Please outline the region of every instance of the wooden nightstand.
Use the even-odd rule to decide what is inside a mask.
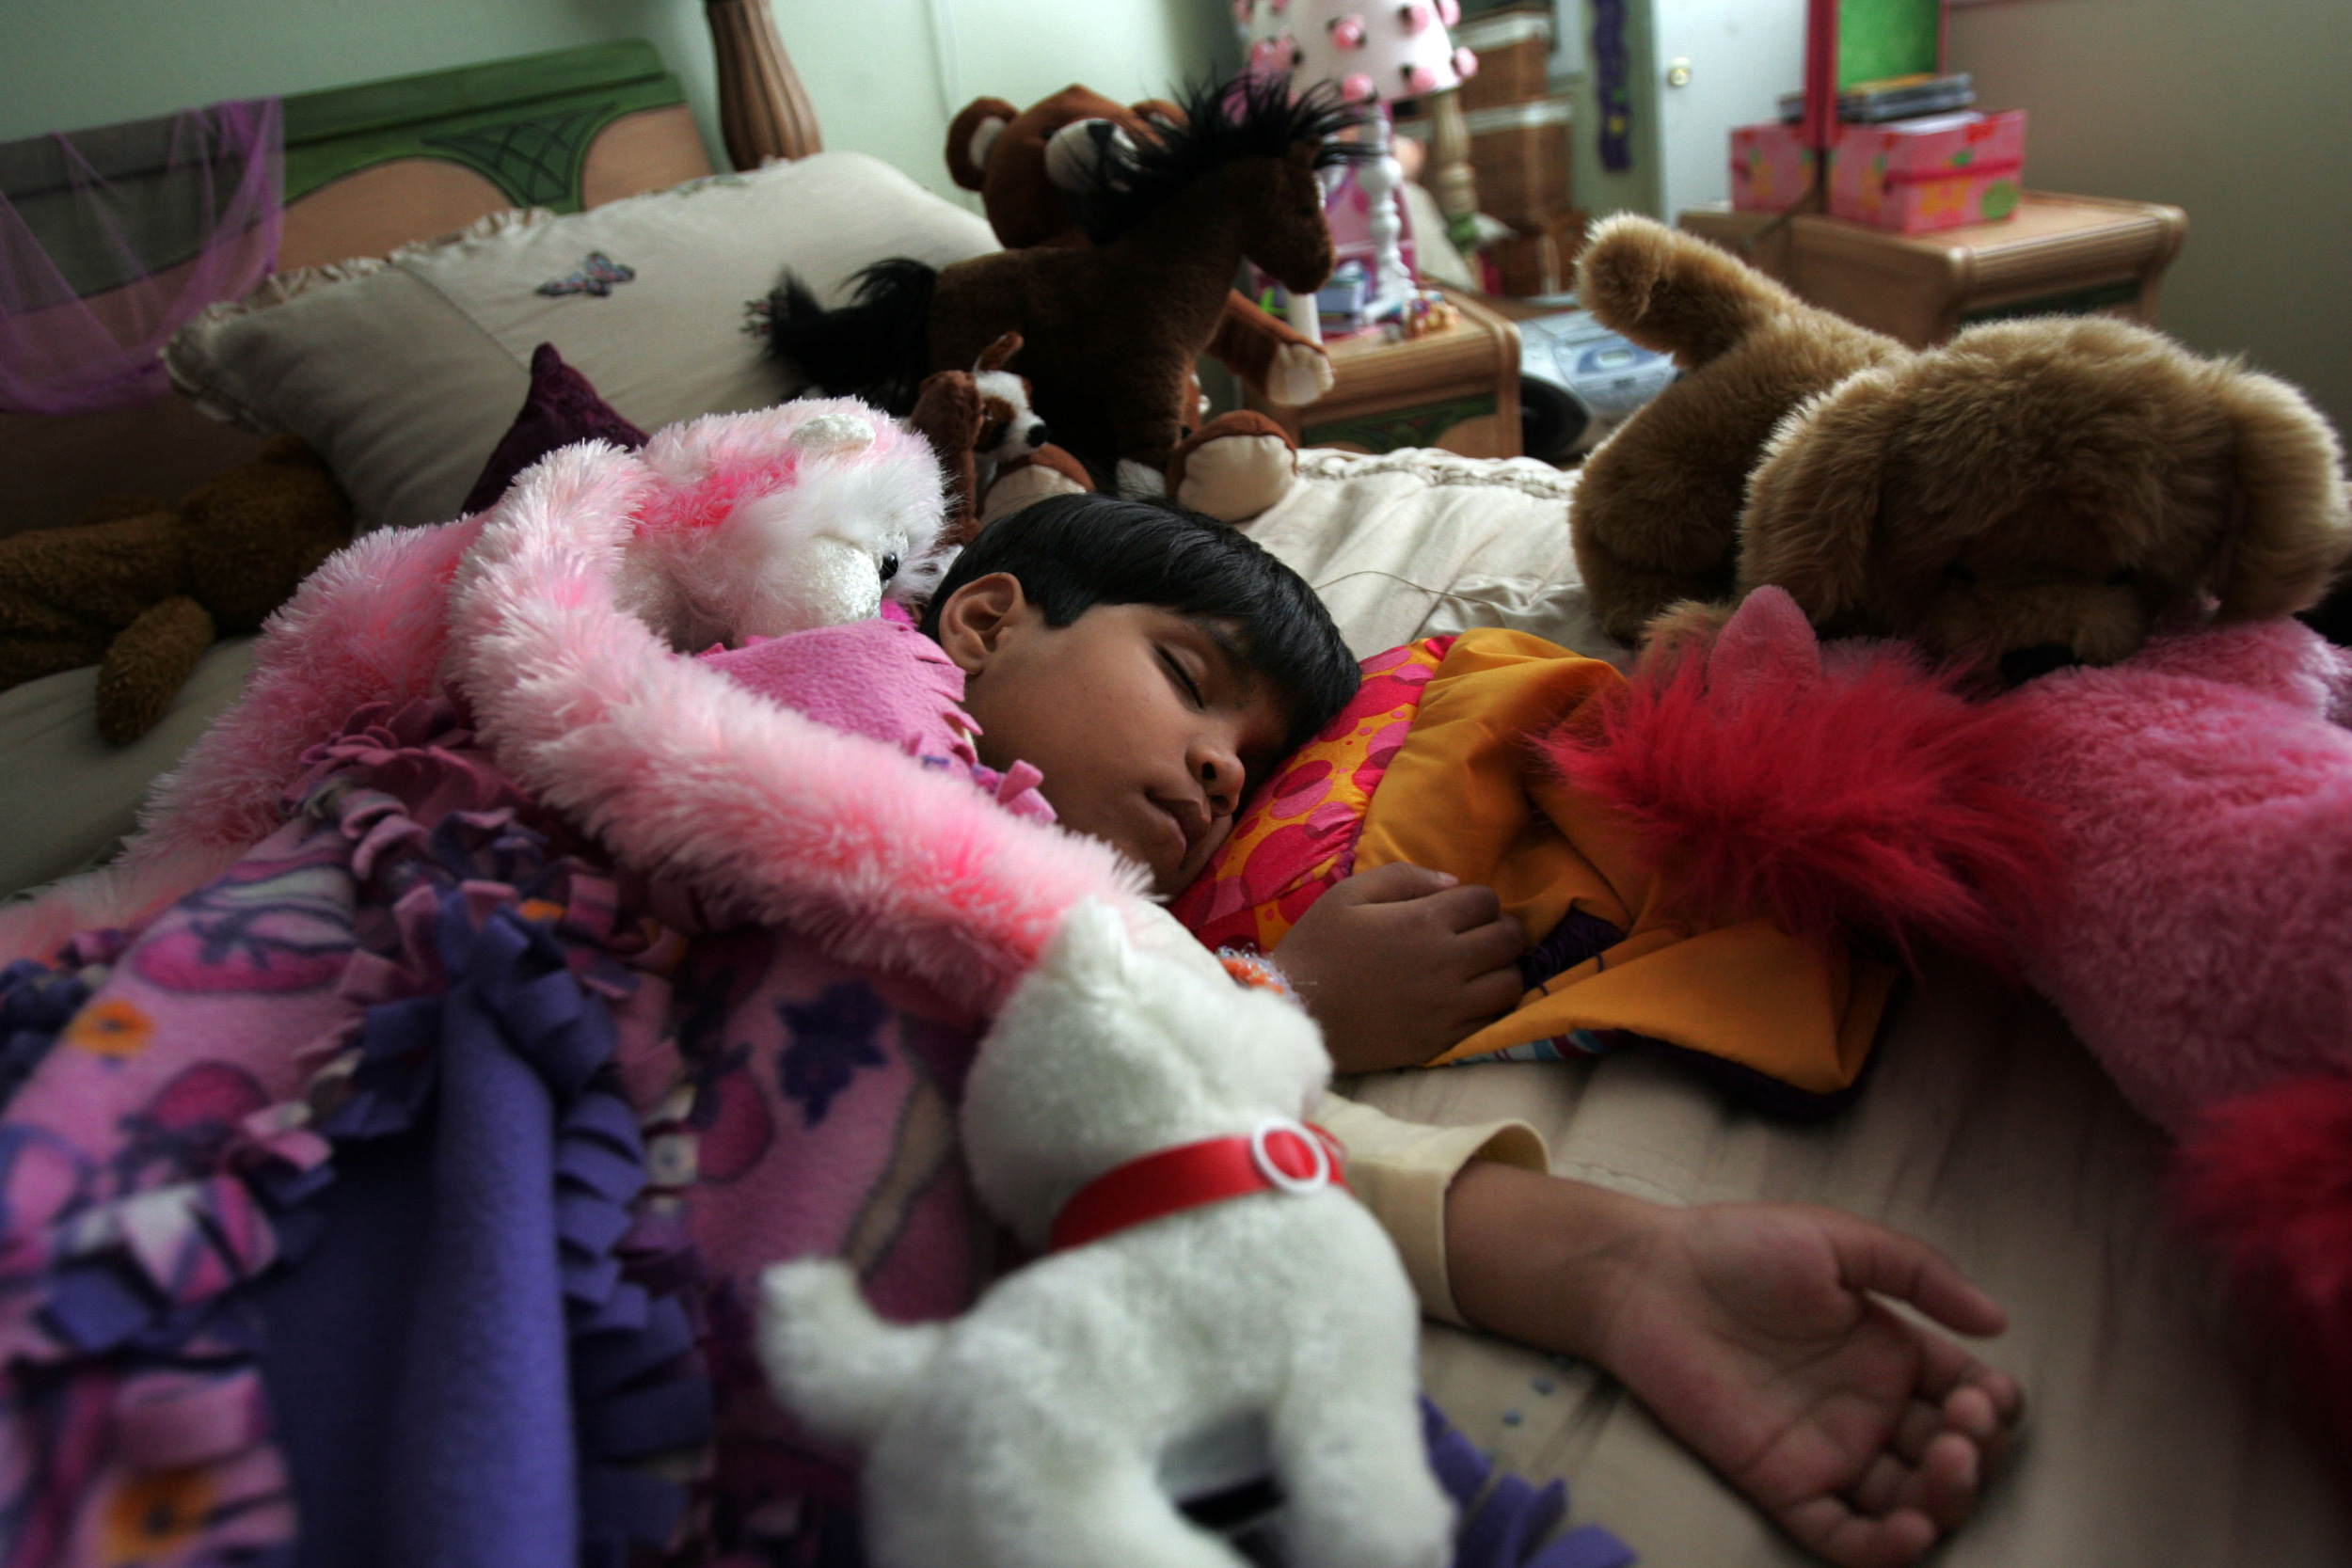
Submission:
[[[1481,302],[1453,290],[1441,290],[1460,314],[1455,325],[1419,338],[1391,341],[1373,335],[1332,340],[1327,346],[1337,380],[1331,390],[1311,404],[1291,408],[1249,397],[1248,406],[1278,420],[1299,445],[1377,452],[1406,447],[1438,447],[1472,458],[1519,455],[1519,341],[1516,325]]]
[[[1916,347],[1927,347],[1978,320],[2035,314],[2108,311],[2152,321],[2159,278],[2184,242],[2186,215],[2173,206],[2028,191],[2009,221],[1904,235],[1816,214],[1800,214],[1759,243],[1749,260],[1810,302]],[[1710,207],[1683,212],[1680,226],[1738,253],[1773,220],[1773,214]]]

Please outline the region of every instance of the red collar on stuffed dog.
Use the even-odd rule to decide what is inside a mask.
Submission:
[[[1336,1139],[1321,1127],[1283,1117],[1268,1117],[1249,1135],[1213,1139],[1166,1149],[1111,1169],[1081,1188],[1057,1214],[1049,1236],[1050,1250],[1059,1251],[1180,1212],[1264,1191],[1304,1195],[1333,1185],[1344,1188],[1343,1151]]]

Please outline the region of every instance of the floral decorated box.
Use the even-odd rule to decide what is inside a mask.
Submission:
[[[1843,124],[1830,156],[1828,209],[1833,215],[1908,234],[2007,219],[2015,212],[2021,189],[2026,115],[2022,109],[1994,113],[1968,111],[1874,125]]]
[[[1735,128],[1731,134],[1731,199],[1734,210],[1778,212],[1788,208],[1803,197],[1811,182],[1814,153],[1803,144],[1797,126],[1775,121]]]
[[[2026,112],[2018,110],[1991,113],[1969,111],[1875,124],[1842,123],[1830,152],[1827,212],[1836,216],[1900,232],[1913,233],[2005,219],[2014,213],[2021,189]],[[1731,192],[1734,210],[1779,212],[1797,202],[1811,182],[1812,158],[1794,124],[1772,122],[1736,128],[1732,134]]]

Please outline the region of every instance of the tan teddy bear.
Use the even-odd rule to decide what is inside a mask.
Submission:
[[[2352,530],[2336,434],[2297,390],[2230,361],[2198,357],[2157,331],[2108,316],[1986,323],[1918,354],[1809,306],[1713,245],[1638,217],[1599,224],[1580,262],[1580,296],[1603,323],[1646,347],[1675,354],[1687,373],[1606,441],[1588,463],[1570,517],[1578,557],[1604,626],[1622,639],[1719,623],[1727,602],[1767,582],[1786,588],[1825,635],[1898,635],[2008,685],[2071,663],[2114,663],[2135,651],[2158,621],[2204,614],[2238,621],[2291,614],[2317,602],[2352,550]]]
[[[118,745],[135,740],[154,725],[216,637],[251,634],[317,565],[350,539],[352,507],[317,455],[294,436],[280,436],[255,457],[189,493],[175,509],[161,506],[76,527],[33,531],[0,539],[0,689],[80,665],[101,664],[95,709],[100,735]]]

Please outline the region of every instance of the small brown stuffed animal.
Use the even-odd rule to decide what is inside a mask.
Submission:
[[[29,531],[0,539],[0,689],[76,666],[101,664],[95,706],[100,734],[110,742],[125,745],[151,729],[216,637],[251,634],[317,564],[350,540],[351,507],[319,458],[295,437],[281,435],[254,458],[190,492],[176,508],[162,507],[75,527]]]
[[[1050,430],[1031,407],[1028,383],[1007,368],[1023,344],[1019,333],[1007,333],[985,349],[972,371],[948,370],[935,372],[922,382],[908,423],[930,444],[947,481],[949,511],[941,542],[959,546],[967,542],[993,516],[1051,494],[1088,492],[1094,487],[1082,464],[1049,441]]]
[[[2294,388],[2229,361],[2199,357],[2154,330],[2109,316],[1986,323],[1919,354],[1809,307],[1714,246],[1645,219],[1619,217],[1598,226],[1580,263],[1580,296],[1607,326],[1681,359],[1687,373],[1613,435],[1590,460],[1570,515],[1578,556],[1604,626],[1625,640],[1703,628],[1728,614],[1724,602],[1768,582],[1786,588],[1824,635],[1895,635],[2010,686],[2066,664],[2112,664],[2135,651],[2160,619],[2286,616],[2316,603],[2352,550],[2352,527],[2335,432]]]

